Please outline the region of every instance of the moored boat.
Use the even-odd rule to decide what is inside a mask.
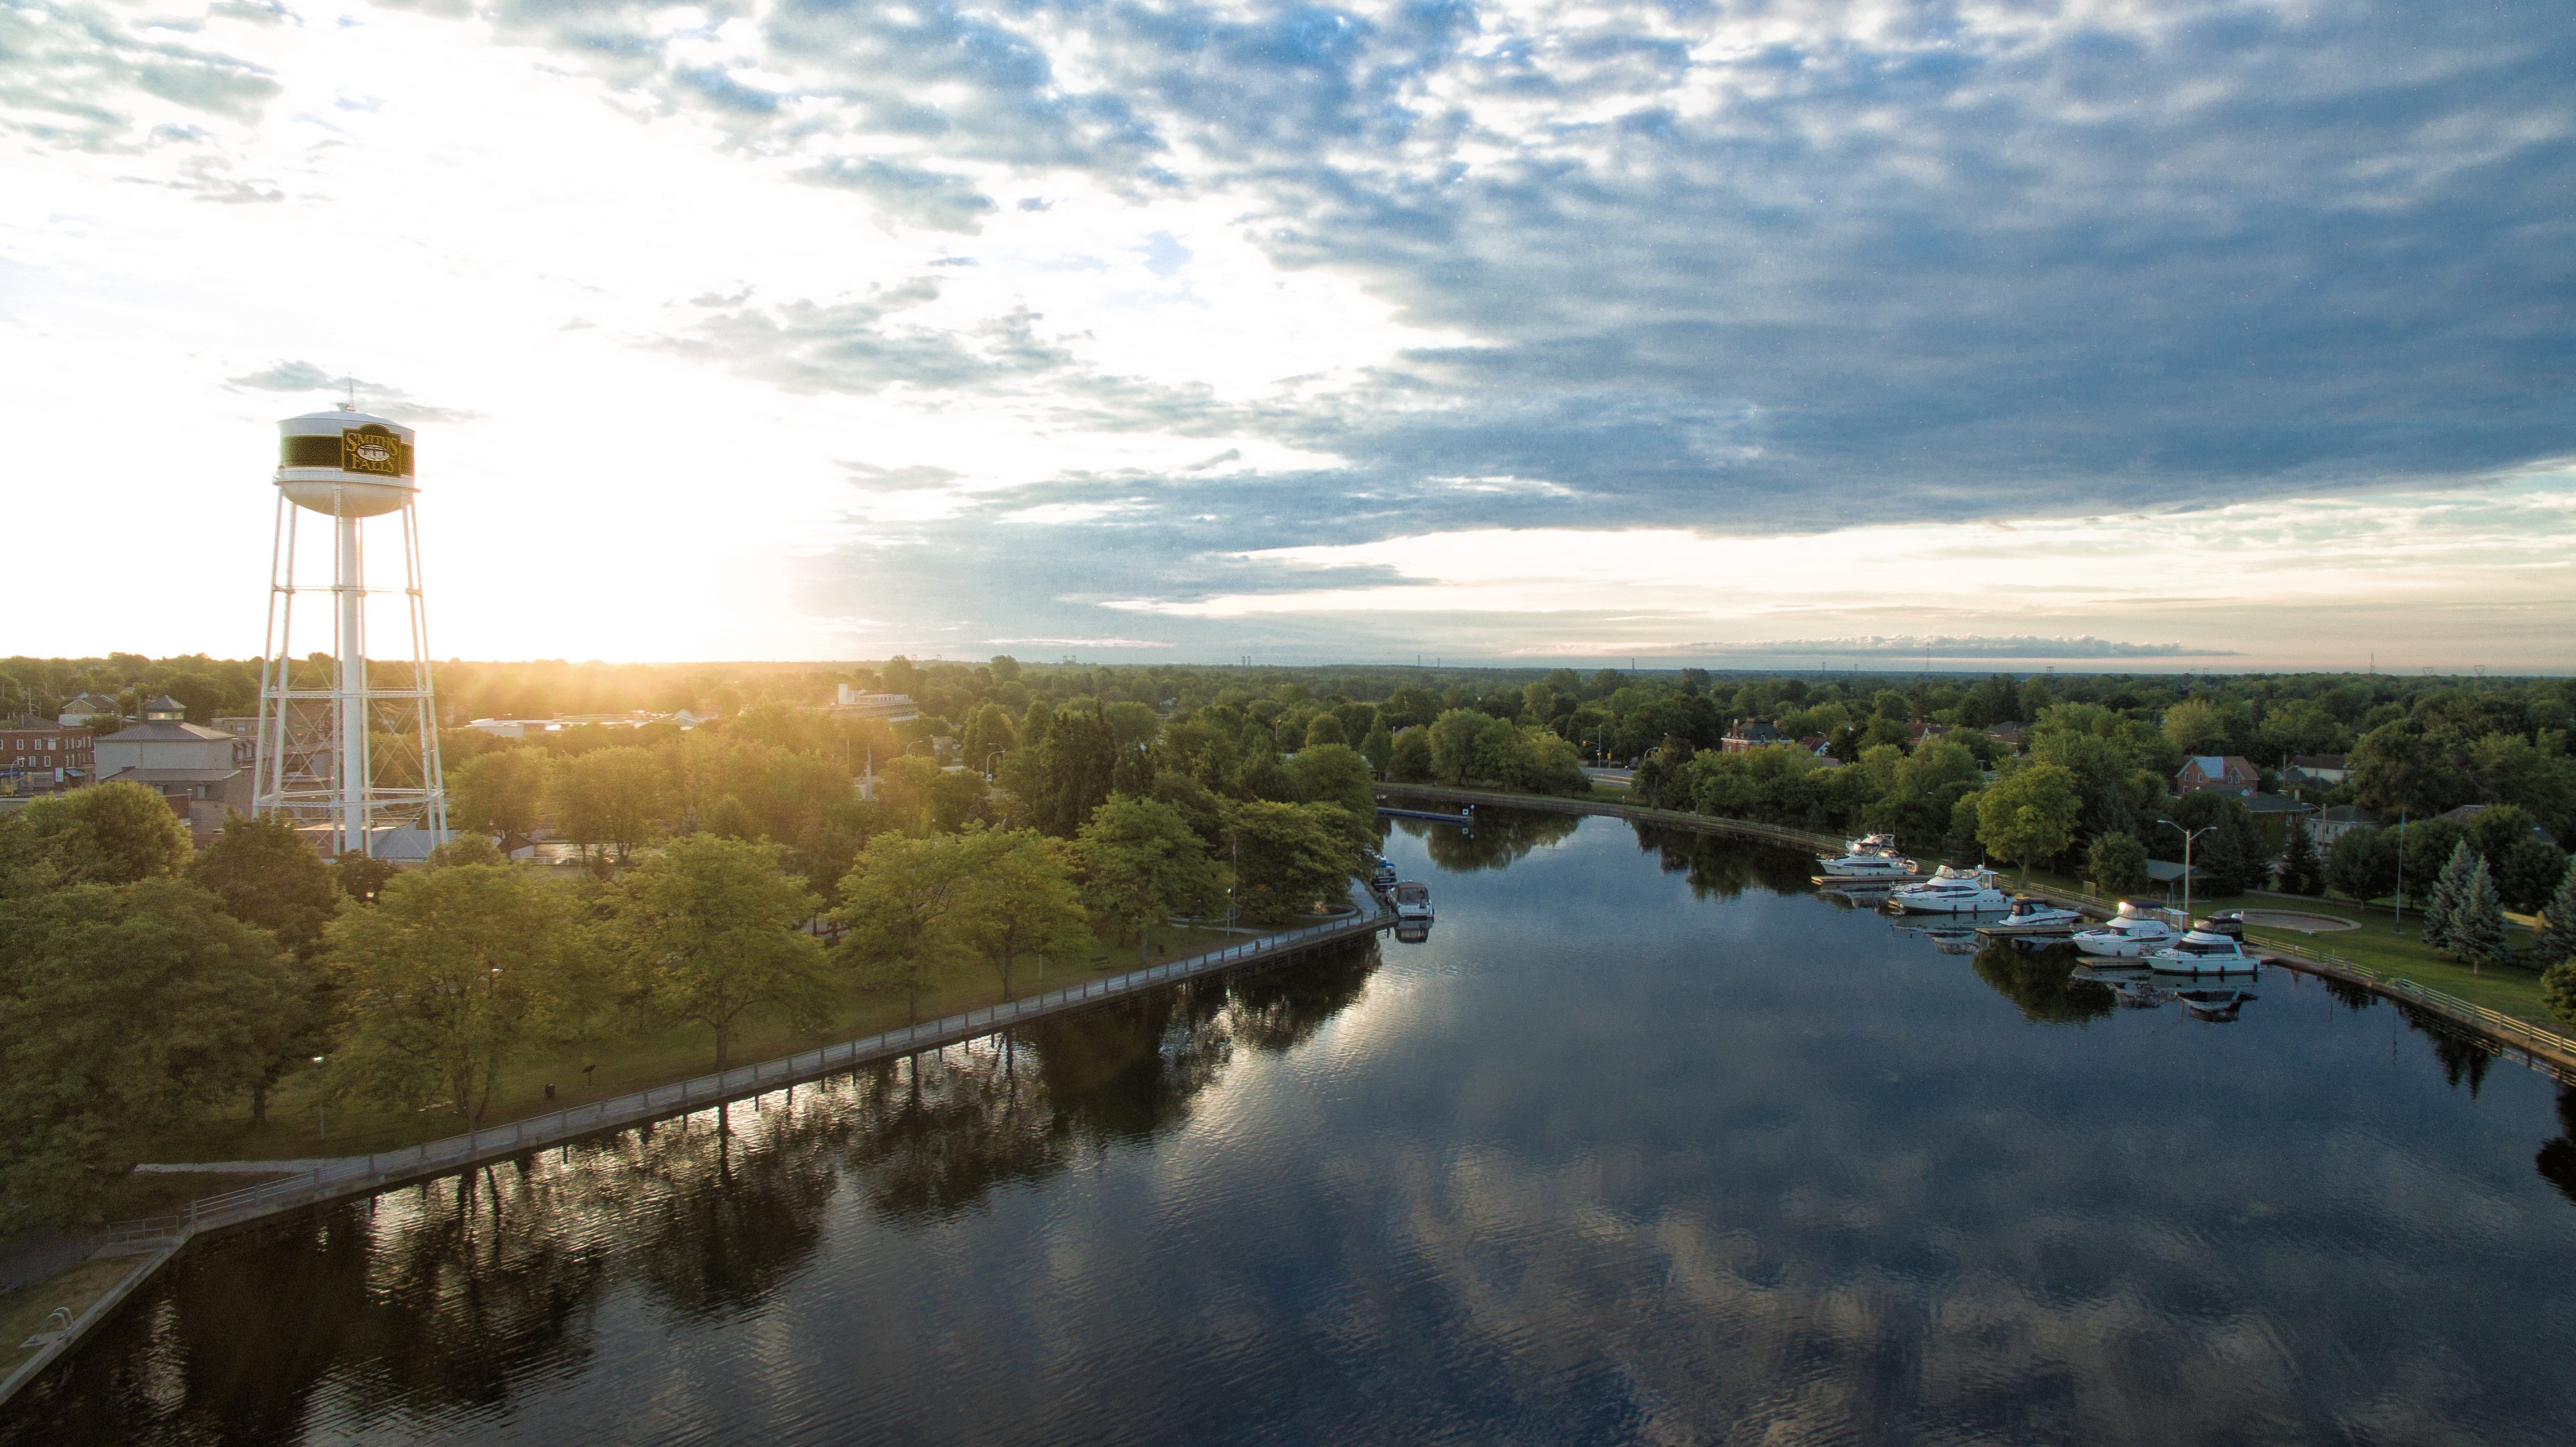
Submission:
[[[2169,945],[2149,953],[2144,957],[2150,969],[2161,974],[2212,975],[2253,972],[2261,965],[2260,957],[2247,951],[2241,940],[2222,933],[2196,927]]]
[[[1393,886],[1391,897],[1399,921],[1418,921],[1426,923],[1432,920],[1433,914],[1429,891],[1426,885],[1413,881],[1400,881]]]
[[[1895,889],[1889,897],[1889,906],[1902,912],[1949,914],[1999,912],[2008,907],[2011,898],[1998,887],[1994,871],[1980,868],[1961,869],[1944,865],[1928,881]]]
[[[1815,877],[1820,881],[1831,880],[1837,882],[1881,880],[1903,882],[1920,878],[1920,867],[1911,859],[1884,853],[1855,852],[1834,858],[1819,857],[1822,874]]]
[[[2061,907],[2027,896],[2015,896],[2004,918],[1984,927],[1990,933],[2019,933],[2042,934],[2068,932],[2082,928],[2088,921],[2080,911]]]
[[[2081,953],[2094,957],[2137,960],[2171,943],[2176,937],[2175,931],[2163,920],[2144,912],[2133,902],[2124,902],[2115,916],[2094,929],[2080,930],[2072,936],[2072,942]]]

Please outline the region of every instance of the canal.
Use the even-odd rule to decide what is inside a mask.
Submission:
[[[1433,890],[1440,917],[1427,942],[1384,944],[1182,987],[1153,998],[434,1183],[199,1247],[0,1421],[0,1443],[627,1443],[2560,1442],[2576,1417],[2576,1101],[2543,1078],[2357,994],[2274,969],[2231,1023],[2121,1005],[2050,955],[1960,954],[1808,891],[1799,855],[1619,823],[1491,812],[1474,834],[1406,822],[1386,850]]]

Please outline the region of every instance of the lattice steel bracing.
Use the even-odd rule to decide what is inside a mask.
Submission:
[[[408,482],[408,433],[403,434],[401,484],[334,486],[301,463],[296,446],[311,439],[292,435],[280,473],[257,743],[254,813],[284,815],[332,852],[416,855],[445,841],[448,831],[422,589],[416,512]],[[367,585],[365,525],[372,517],[378,529],[397,523],[403,576],[400,587]],[[370,658],[371,624],[381,628],[399,598],[401,658]],[[298,556],[302,519],[309,510],[326,533],[328,581],[314,558]]]

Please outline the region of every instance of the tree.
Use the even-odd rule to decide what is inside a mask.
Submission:
[[[341,896],[320,853],[282,814],[255,818],[231,812],[217,838],[187,865],[190,880],[215,895],[228,915],[273,934],[281,944],[300,955],[310,956],[320,944],[322,929],[339,908]]]
[[[2107,896],[2117,898],[2142,892],[2149,882],[2146,867],[2149,857],[2146,848],[2135,836],[2124,833],[2106,833],[2096,837],[2088,853],[2088,871],[2096,889]]]
[[[1403,730],[1393,738],[1386,770],[1390,780],[1406,782],[1421,782],[1430,780],[1434,775],[1434,759],[1428,727],[1414,726]]]
[[[2563,873],[2558,887],[2545,907],[2534,952],[2544,966],[2555,966],[2576,958],[2576,861],[2571,861]]]
[[[1996,856],[2022,864],[2022,883],[2026,888],[2030,866],[2037,859],[2054,856],[2071,844],[2082,805],[2073,774],[2061,766],[2039,764],[2023,767],[1978,795],[1978,840]]]
[[[214,895],[180,880],[158,876],[119,886],[91,884],[0,897],[0,1115],[0,1229],[89,1218],[134,1162],[142,1135],[184,1127],[215,1105],[257,1085],[279,1021],[295,1014],[297,986],[273,937],[222,912]]]
[[[2501,902],[2485,860],[2479,859],[2463,886],[2449,916],[2444,952],[2479,971],[2484,964],[2510,962],[2512,952]]]
[[[2162,730],[2176,748],[2186,755],[2204,755],[2222,752],[2228,743],[2229,722],[2224,710],[2214,701],[2196,698],[2183,701],[2166,712]]]
[[[186,866],[194,849],[188,828],[161,795],[139,783],[113,782],[31,800],[20,814],[26,844],[62,883],[118,885],[177,874]]]
[[[2544,839],[2528,836],[2514,841],[2499,854],[2489,855],[2500,894],[2509,908],[2524,912],[2538,911],[2548,899],[2567,866],[2567,857]]]
[[[330,1059],[331,1073],[371,1098],[405,1107],[445,1106],[475,1130],[488,1112],[500,1071],[534,1043],[569,1038],[584,1023],[592,992],[593,960],[574,921],[574,904],[564,886],[514,866],[485,864],[405,873],[385,885],[374,908],[346,911],[325,930],[326,958],[345,1010],[346,1024]]]
[[[2338,837],[2328,852],[2324,870],[2325,884],[2337,893],[2364,904],[2392,893],[2399,877],[2399,864],[2393,832],[2358,826]]]
[[[2419,936],[2428,946],[2447,951],[2452,947],[2455,918],[2469,897],[2473,876],[2481,870],[2483,862],[2478,860],[2464,837],[2454,844],[2452,854],[2419,909]]]
[[[2309,896],[2319,893],[2323,887],[2322,864],[2313,836],[2302,818],[2292,817],[2288,826],[2279,879],[2281,890]]]
[[[334,884],[347,899],[362,904],[372,904],[378,899],[384,887],[400,874],[400,870],[390,862],[353,850],[341,852],[330,867]]]
[[[1146,962],[1150,926],[1176,912],[1207,913],[1215,907],[1224,889],[1223,875],[1200,838],[1177,808],[1159,801],[1118,794],[1105,803],[1084,827],[1077,841],[1086,872],[1085,894],[1097,912],[1136,933],[1140,965]]]
[[[1352,812],[1358,818],[1374,820],[1376,807],[1369,766],[1361,754],[1342,743],[1311,743],[1288,763],[1288,772],[1303,802],[1336,804]]]
[[[1454,785],[1467,783],[1477,768],[1479,743],[1486,725],[1495,720],[1472,709],[1457,708],[1444,712],[1431,724],[1428,738],[1431,773],[1442,781]]]
[[[1230,809],[1228,823],[1236,866],[1235,904],[1244,919],[1258,923],[1282,922],[1309,914],[1318,902],[1340,903],[1347,894],[1353,855],[1348,844],[1318,808],[1264,801],[1245,801]]]
[[[668,808],[668,774],[650,750],[632,745],[593,750],[566,760],[554,779],[554,801],[557,826],[588,854],[595,847],[613,848],[620,864],[630,861],[632,849],[653,839],[659,832]]]
[[[279,1079],[304,1066],[324,1048],[328,981],[316,958],[325,926],[341,906],[342,895],[316,849],[281,816],[255,818],[232,812],[219,836],[189,864],[190,881],[214,895],[225,914],[270,934],[288,953],[274,1010],[258,1027],[256,1071],[250,1086],[252,1122],[264,1125],[270,1096]]]
[[[1031,831],[977,829],[963,837],[969,860],[961,888],[944,926],[993,969],[1007,999],[1014,995],[1013,971],[1017,961],[1028,956],[1059,957],[1088,946],[1091,937],[1082,901],[1056,852],[1064,847]],[[1101,813],[1118,803],[1123,796],[1114,796]]]
[[[497,836],[505,854],[524,846],[540,821],[541,811],[551,785],[552,761],[543,749],[523,747],[488,753],[465,760],[446,774],[450,822],[457,827]]]
[[[626,961],[634,993],[655,1013],[704,1025],[714,1033],[716,1068],[724,1070],[735,1023],[751,1012],[774,1009],[801,1023],[819,1017],[825,998],[822,947],[799,926],[813,915],[820,902],[801,880],[782,871],[782,847],[703,833],[676,838],[616,884],[605,933]]]
[[[1381,777],[1387,776],[1395,751],[1393,735],[1381,716],[1365,734],[1358,749],[1375,774]]]
[[[1329,714],[1318,714],[1308,723],[1303,740],[1304,746],[1333,745],[1347,746],[1349,739],[1339,719]]]
[[[913,837],[887,833],[870,840],[840,884],[842,903],[829,917],[849,927],[834,954],[864,986],[905,990],[909,1020],[917,1021],[920,992],[962,951],[954,934],[942,928],[964,889],[972,860],[959,836]]]

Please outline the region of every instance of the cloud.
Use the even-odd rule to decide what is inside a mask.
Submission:
[[[2237,650],[2188,646],[2177,642],[2147,643],[2108,640],[2087,635],[2074,637],[1948,635],[1900,636],[1864,636],[1826,639],[1768,640],[1756,643],[1703,642],[1686,646],[1689,653],[1862,658],[1973,658],[2069,660],[2237,656]]]
[[[877,158],[835,157],[799,173],[810,181],[860,192],[872,198],[891,215],[940,230],[969,234],[979,231],[981,218],[996,209],[994,202],[965,177],[897,164]]]
[[[474,412],[425,404],[388,385],[328,372],[307,360],[278,361],[263,370],[227,379],[231,387],[274,392],[322,392],[353,400],[359,409],[407,424],[464,422],[480,415]]]
[[[246,124],[257,120],[280,88],[271,70],[259,63],[180,39],[193,25],[185,17],[123,16],[111,8],[58,0],[28,0],[0,9],[0,127],[43,145],[79,150],[139,150],[156,116],[191,116]],[[275,16],[227,5],[218,12],[229,18],[271,23]],[[164,141],[187,136],[182,128],[157,133]]]

